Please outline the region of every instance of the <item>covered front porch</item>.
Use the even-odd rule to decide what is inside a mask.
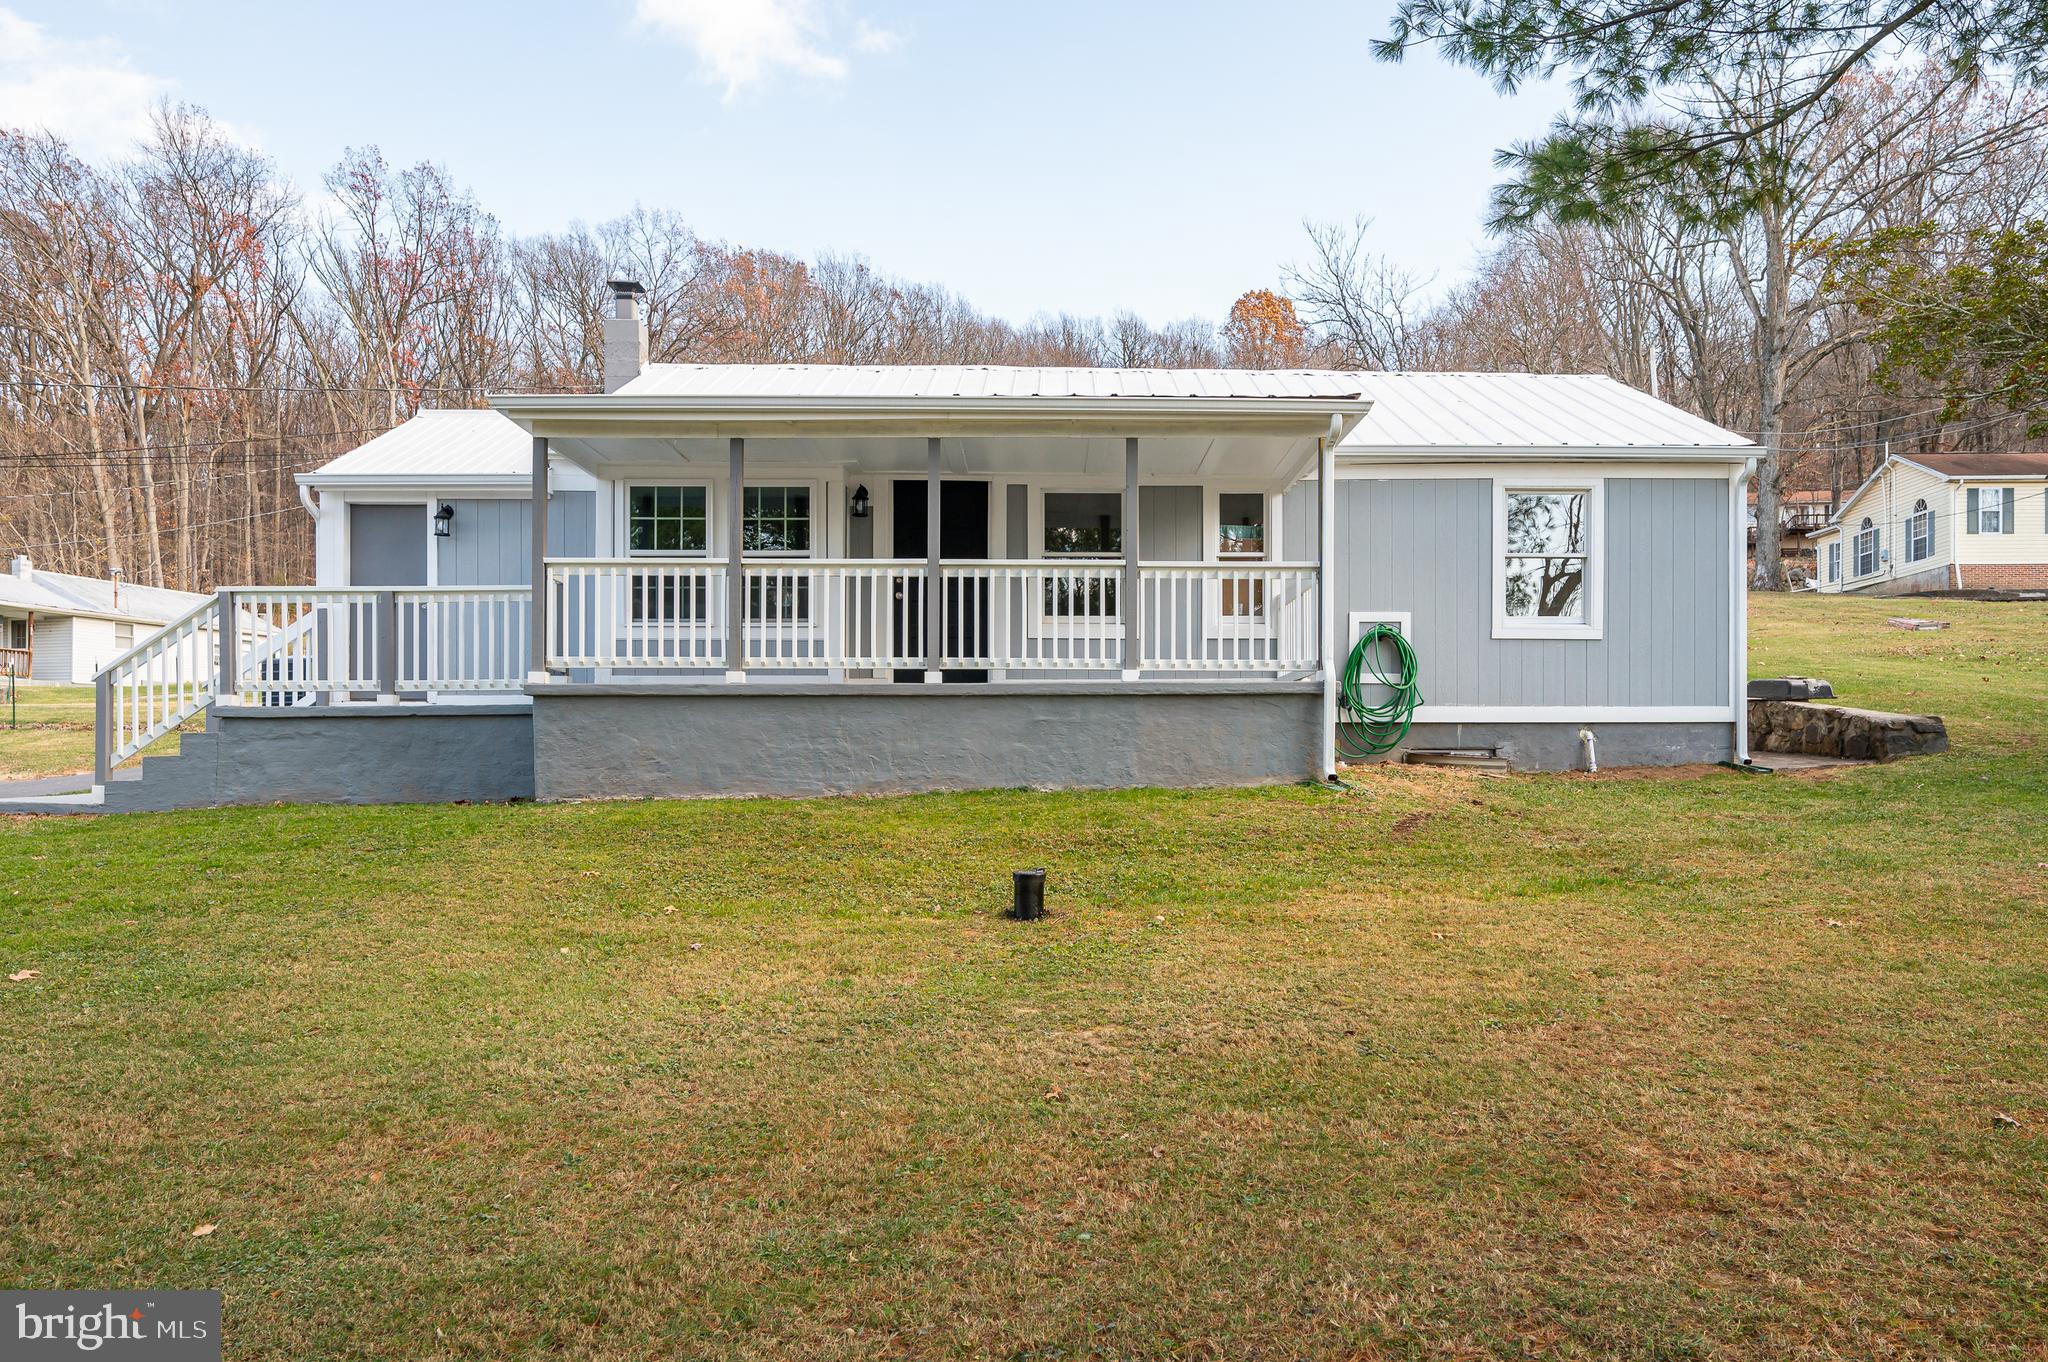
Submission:
[[[870,371],[860,391],[814,392],[818,374],[795,372],[792,391],[730,392],[727,373],[664,365],[617,394],[497,397],[492,405],[530,440],[530,472],[455,492],[407,491],[411,512],[386,487],[347,505],[340,559],[360,569],[387,554],[369,529],[434,536],[427,578],[346,576],[347,586],[233,589],[102,678],[104,766],[117,764],[199,709],[335,716],[363,708],[524,703],[533,709],[534,781],[542,797],[1043,784],[1231,783],[1334,771],[1334,640],[1325,556],[1333,538],[1333,447],[1366,407],[1339,375],[1204,375],[1219,391],[1004,393],[934,391],[946,375],[921,370],[922,391],[889,392],[892,371]],[[694,765],[672,781],[657,776],[681,751]],[[1231,756],[1209,759],[1235,733]]]
[[[1314,466],[1320,440],[1166,436],[725,438],[714,454],[701,439],[637,435],[604,439],[536,436],[535,467],[565,458],[594,475],[599,556],[537,558],[540,630],[532,642],[530,684],[576,684],[626,679],[732,683],[765,680],[953,682],[1204,677],[1299,679],[1320,669],[1319,558],[1300,477]]]

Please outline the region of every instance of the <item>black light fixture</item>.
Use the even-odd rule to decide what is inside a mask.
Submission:
[[[432,517],[434,537],[446,538],[451,535],[455,510],[451,504],[443,503]]]
[[[850,506],[850,513],[853,518],[860,519],[867,518],[870,514],[872,507],[868,490],[864,484],[857,486],[852,495]]]

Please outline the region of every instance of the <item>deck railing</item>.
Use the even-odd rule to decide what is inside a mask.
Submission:
[[[1144,564],[1138,572],[1139,646],[1135,662],[1126,653],[1123,563],[1105,558],[950,562],[940,567],[939,586],[940,667],[1027,673],[1124,670],[1282,675],[1316,669],[1320,623],[1315,565],[1294,563]],[[803,560],[746,561],[742,603],[743,667],[771,671],[891,671],[929,668],[924,560]],[[649,673],[723,671],[729,661],[727,566],[703,561],[578,559],[548,563],[548,662],[551,667]]]
[[[95,717],[95,780],[103,784],[116,766],[202,712],[213,701],[218,678],[217,641],[219,613],[217,600],[209,599],[113,661],[96,676]]]
[[[102,784],[115,767],[227,697],[236,705],[303,707],[347,699],[371,700],[448,692],[513,692],[525,685],[532,598],[524,586],[391,589],[233,588],[222,591],[110,662],[96,677],[95,774]]]

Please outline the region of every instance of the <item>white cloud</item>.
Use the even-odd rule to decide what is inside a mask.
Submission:
[[[901,46],[903,39],[899,32],[879,26],[864,18],[856,22],[853,43],[854,48],[859,52],[877,55],[886,55],[894,52]]]
[[[169,80],[133,69],[126,57],[103,42],[80,42],[52,37],[46,29],[0,7],[0,127],[50,131],[66,139],[77,153],[90,159],[123,154],[148,133],[151,108],[175,88]]]
[[[723,86],[723,98],[729,102],[743,89],[782,71],[818,79],[841,80],[850,72],[844,49],[848,40],[821,16],[814,0],[636,0],[635,24],[657,31],[695,52],[705,77]],[[857,21],[849,42],[854,52],[878,56],[894,50],[901,40],[898,34],[862,19]]]

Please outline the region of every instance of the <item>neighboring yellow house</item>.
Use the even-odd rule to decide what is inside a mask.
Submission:
[[[1842,505],[1832,522],[1809,535],[1816,548],[1816,587],[1823,592],[1863,592],[1884,595],[1930,591],[1991,589],[2048,590],[2048,453],[1948,453],[1889,457]]]

